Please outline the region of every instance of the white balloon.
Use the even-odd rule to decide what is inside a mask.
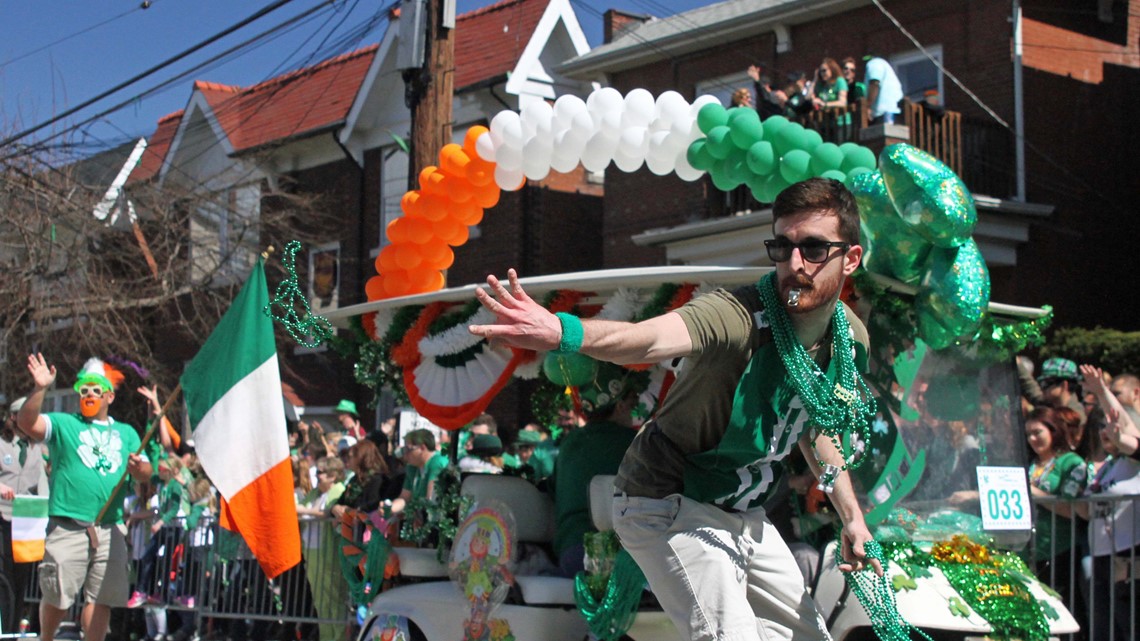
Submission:
[[[537,100],[527,104],[523,109],[520,116],[524,124],[524,130],[540,135],[546,136],[548,141],[553,125],[553,120],[554,116],[552,107],[544,100]]]
[[[647,127],[655,114],[655,103],[652,94],[643,88],[637,88],[632,90],[625,96],[623,124],[630,127]]]
[[[597,115],[615,111],[620,111],[624,109],[624,99],[618,90],[611,87],[605,87],[591,93],[588,97],[586,103],[589,112],[596,117]]]
[[[579,158],[591,134],[590,132],[576,129],[568,129],[556,135],[554,147],[554,152],[571,157]]]
[[[555,120],[568,126],[579,113],[587,113],[586,103],[578,96],[570,94],[566,94],[558,98],[555,103],[553,110]]]
[[[581,160],[586,169],[592,172],[603,171],[609,164],[617,147],[617,140],[606,136],[604,132],[596,132],[587,142],[583,150]]]
[[[692,182],[701,178],[706,173],[691,166],[687,158],[687,148],[678,153],[674,161],[674,170],[677,176],[683,180],[688,182]]]
[[[568,173],[574,170],[580,162],[580,153],[572,153],[572,151],[561,145],[556,145],[551,154],[550,166],[552,170],[562,173]]]
[[[647,130],[645,127],[628,127],[622,131],[619,141],[618,150],[623,154],[633,159],[644,159],[648,150],[649,142]]]
[[[670,127],[670,131],[682,139],[691,142],[697,138],[704,135],[699,129],[696,119],[691,117],[686,113],[683,117],[674,121]]]
[[[507,169],[497,164],[494,173],[494,178],[496,183],[502,190],[509,191],[514,191],[520,188],[524,178],[524,175],[521,169]]]
[[[552,148],[548,140],[544,140],[539,136],[535,136],[523,148],[523,171],[527,178],[533,180],[540,180],[546,177],[550,170]]]
[[[687,117],[689,109],[689,104],[681,94],[673,90],[669,90],[661,94],[657,99],[655,105],[656,120],[660,121],[664,127],[670,127],[673,123],[682,118]]]
[[[497,131],[496,149],[498,149],[500,140],[504,144],[520,149],[524,141],[523,130],[521,120],[518,114],[512,111],[505,110],[498,113],[492,120],[490,129],[495,137]]]
[[[521,170],[522,166],[523,156],[521,148],[518,148],[504,144],[496,150],[496,164],[508,170]]]
[[[655,154],[651,152],[646,158],[645,162],[648,169],[654,174],[660,176],[666,176],[674,171],[674,164],[675,158],[671,156]]]
[[[495,160],[496,148],[492,134],[488,131],[479,136],[476,141],[476,152],[481,159],[492,162]]]
[[[652,159],[667,160],[671,163],[676,154],[676,150],[670,147],[668,143],[669,135],[667,131],[654,132],[649,135],[648,148],[646,155],[647,161]]]
[[[615,153],[613,159],[614,164],[622,171],[626,173],[632,173],[638,170],[644,162],[644,156],[636,157],[626,154],[619,148]]]
[[[576,131],[581,133],[585,140],[596,130],[595,120],[588,111],[583,110],[573,115],[569,129]]]
[[[715,96],[706,94],[698,97],[691,105],[689,111],[690,118],[696,118],[701,108],[705,105],[715,103],[720,104],[720,100]]]
[[[610,111],[600,115],[601,120],[600,124],[597,128],[597,131],[601,131],[611,138],[616,138],[620,136],[622,129],[622,111]]]

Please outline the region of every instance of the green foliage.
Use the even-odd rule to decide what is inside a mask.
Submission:
[[[1140,331],[1127,332],[1119,330],[1099,327],[1091,329],[1074,327],[1058,328],[1054,335],[1042,349],[1041,359],[1057,356],[1067,358],[1081,364],[1086,363],[1096,365],[1113,374],[1125,372],[1140,373]]]

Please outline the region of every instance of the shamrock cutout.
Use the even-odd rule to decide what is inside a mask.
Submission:
[[[892,586],[895,592],[899,592],[903,590],[917,590],[917,583],[913,578],[905,574],[894,575],[891,580]]]
[[[954,597],[950,597],[949,602],[949,609],[954,616],[959,616],[963,618],[968,618],[972,613],[968,606],[964,602],[961,598],[956,596]]]

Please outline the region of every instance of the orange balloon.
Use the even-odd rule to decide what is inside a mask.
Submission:
[[[465,203],[471,200],[474,192],[475,187],[469,182],[465,176],[447,176],[445,183],[448,198],[455,203]]]
[[[405,219],[406,236],[411,243],[420,244],[426,243],[433,238],[434,234],[433,227],[433,223],[423,218],[409,218]]]
[[[392,244],[387,244],[380,252],[375,262],[377,272],[380,274],[388,273],[398,269],[396,258],[396,245]]]
[[[439,288],[434,286],[437,282],[438,271],[430,269],[419,269],[408,272],[408,276],[412,293],[421,293],[433,291]]]
[[[446,190],[444,185],[445,177],[444,173],[434,166],[429,166],[422,171],[419,177],[421,191],[425,194],[446,196]]]
[[[433,239],[432,241],[422,246],[421,251],[423,258],[424,264],[433,269],[440,270],[449,268],[454,263],[454,253],[449,245],[441,239]]]
[[[413,243],[397,244],[396,257],[396,262],[400,269],[407,270],[411,270],[417,268],[422,262],[422,256],[419,248],[420,246]]]
[[[448,217],[450,205],[450,201],[443,197],[435,195],[423,195],[417,203],[420,215],[425,219],[433,223]]]
[[[386,228],[386,234],[389,241],[394,244],[399,244],[408,241],[407,234],[406,219],[402,217],[390,221]]]
[[[407,295],[410,291],[411,287],[407,276],[407,272],[401,271],[385,277],[384,282],[384,289],[386,294],[390,297],[395,297]]]
[[[368,302],[381,299],[385,297],[384,279],[380,276],[374,276],[369,279],[366,284],[366,294]]]
[[[473,201],[485,210],[493,207],[498,203],[500,196],[500,188],[492,182],[481,188],[474,195]]]
[[[403,214],[409,217],[416,217],[419,213],[419,201],[423,194],[418,190],[410,190],[403,195],[400,205]]]
[[[479,158],[476,150],[477,139],[484,133],[488,132],[488,128],[481,125],[476,125],[469,128],[466,133],[463,144],[463,149],[471,160]]]
[[[453,143],[444,146],[439,155],[440,161],[440,168],[448,175],[453,176],[464,177],[466,173],[466,167],[470,162],[470,158],[460,145]]]
[[[450,241],[459,235],[461,229],[465,229],[465,227],[457,222],[450,218],[433,223],[436,238],[441,240],[450,245],[454,244]]]
[[[451,218],[464,225],[469,226],[476,224],[481,220],[483,213],[483,209],[472,201],[462,203],[455,203],[450,210],[450,214]]]
[[[493,183],[495,164],[481,159],[477,157],[472,157],[466,168],[466,175],[468,180],[472,185],[479,186],[484,186]]]
[[[447,242],[449,246],[458,247],[466,243],[469,238],[469,231],[467,227],[459,224],[458,230]]]

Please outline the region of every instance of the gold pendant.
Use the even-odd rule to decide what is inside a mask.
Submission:
[[[857,400],[857,394],[843,387],[837,382],[834,387],[834,392],[835,396],[845,403],[849,405],[853,403]]]

